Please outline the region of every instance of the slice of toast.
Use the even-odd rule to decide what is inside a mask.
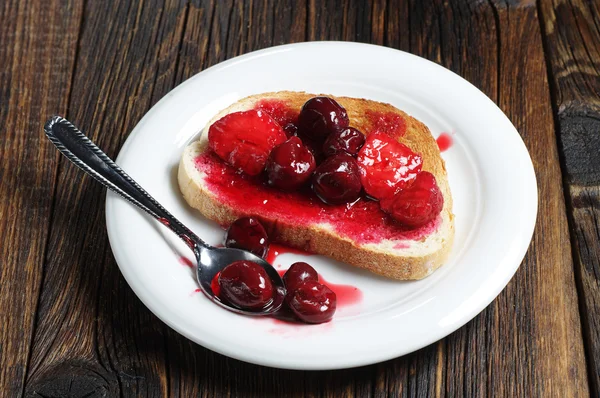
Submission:
[[[362,198],[352,205],[329,206],[313,198],[307,199],[307,193],[285,193],[265,185],[260,181],[240,175],[216,157],[209,148],[207,136],[208,126],[228,113],[259,108],[266,110],[274,104],[278,104],[279,112],[273,117],[283,123],[285,118],[297,116],[303,104],[315,95],[302,92],[281,91],[245,97],[222,111],[209,122],[199,140],[190,144],[184,151],[179,167],[178,182],[184,198],[190,206],[199,210],[204,216],[225,226],[242,216],[255,216],[263,222],[271,240],[313,253],[321,254],[393,279],[404,280],[420,279],[426,277],[443,264],[449,254],[454,238],[454,227],[451,196],[444,162],[436,143],[429,130],[424,124],[389,104],[363,99],[331,96],[347,110],[351,125],[366,134],[376,131],[385,131],[423,157],[423,170],[433,173],[444,198],[444,207],[437,219],[416,230],[410,230],[393,221],[380,210],[377,202]]]

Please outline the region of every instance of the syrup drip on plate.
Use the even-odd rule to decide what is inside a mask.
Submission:
[[[275,243],[270,243],[269,250],[266,258],[266,261],[275,266],[275,262],[278,256],[288,253],[295,254],[307,255],[311,255],[311,253],[302,250],[296,249],[286,246]]]
[[[188,258],[183,256],[179,256],[178,261],[179,259],[179,263],[190,268],[194,268],[194,264],[193,261]]]
[[[329,287],[332,291],[336,293],[337,303],[337,308],[354,305],[359,303],[362,301],[363,295],[361,290],[355,286],[342,284],[336,284],[325,280],[321,274],[319,274],[319,282]],[[278,270],[278,272],[282,278],[287,270]]]
[[[436,140],[438,146],[440,151],[443,152],[449,149],[453,144],[453,139],[451,135],[447,133],[443,132],[442,132]]]

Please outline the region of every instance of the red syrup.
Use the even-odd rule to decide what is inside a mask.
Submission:
[[[436,140],[438,146],[440,151],[443,152],[449,149],[453,144],[453,139],[451,135],[447,133],[443,132],[442,132]]]
[[[403,136],[406,132],[406,128],[407,128],[405,120],[399,115],[393,112],[378,112],[367,110],[365,115],[371,126],[370,131],[364,133],[368,134],[376,131],[385,133],[396,139]]]
[[[321,274],[319,274],[319,282],[329,287],[332,291],[336,293],[337,304],[337,308],[340,308],[357,304],[361,302],[363,297],[362,291],[358,288],[354,286],[350,285],[340,284],[336,284],[325,280]],[[282,278],[287,270],[279,270],[277,271]]]
[[[195,266],[193,262],[188,258],[183,256],[179,256],[179,263],[190,268],[194,268]]]
[[[259,101],[255,108],[257,110],[262,110],[270,116],[275,120],[284,128],[288,123],[292,123],[296,124],[298,119],[299,111],[295,111],[287,106],[283,101],[272,99],[264,99]]]
[[[337,307],[340,308],[357,304],[361,302],[363,297],[362,291],[358,288],[352,285],[338,284],[333,283],[326,280],[319,273],[319,282],[329,287],[332,291],[336,293],[337,303]]]
[[[291,248],[287,246],[282,245],[275,243],[270,243],[269,250],[267,256],[265,260],[274,266],[274,264],[278,256],[288,253],[295,254],[307,255],[311,255],[311,253],[302,250]]]

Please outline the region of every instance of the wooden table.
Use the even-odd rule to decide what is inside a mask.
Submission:
[[[458,396],[539,397],[599,396],[600,380],[600,2],[592,0],[489,1],[409,0],[344,1],[290,0],[98,1],[90,0],[2,0],[0,7],[0,288],[0,397],[185,396],[358,396]],[[193,343],[171,330],[142,305],[123,279],[112,256],[105,231],[103,189],[64,160],[42,135],[43,122],[52,114],[64,115],[76,123],[113,157],[144,113],[172,88],[199,71],[233,56],[278,44],[311,40],[346,40],[374,43],[404,50],[435,61],[464,77],[493,99],[515,124],[529,149],[537,173],[540,201],[536,232],[525,260],[508,286],[487,309],[454,334],[415,353],[372,366],[329,372],[286,371],[251,365],[218,355]]]

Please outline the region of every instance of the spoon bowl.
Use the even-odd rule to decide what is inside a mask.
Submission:
[[[59,116],[53,116],[45,125],[44,129],[47,136],[57,149],[73,163],[103,185],[146,212],[181,238],[194,253],[198,264],[196,272],[197,281],[204,294],[215,303],[231,311],[245,315],[259,316],[270,315],[278,311],[283,304],[286,293],[283,281],[274,267],[262,258],[244,250],[229,248],[217,248],[207,244],[172,215],[116,164],[87,137],[67,120]],[[256,310],[247,310],[233,306],[223,301],[213,293],[211,284],[216,275],[228,265],[238,260],[245,260],[255,262],[263,268],[271,279],[274,289],[273,299],[263,308]]]
[[[213,247],[209,248],[201,247],[199,251],[195,253],[198,264],[197,271],[197,279],[200,286],[206,295],[216,303],[230,310],[238,313],[256,315],[268,315],[273,313],[280,309],[283,304],[286,293],[283,281],[275,268],[265,260],[247,251],[230,248],[217,248]],[[243,310],[229,305],[216,296],[212,290],[212,281],[223,268],[222,264],[228,265],[236,261],[247,260],[259,264],[267,273],[273,284],[274,290],[274,295],[271,302],[257,312],[253,312],[248,310]]]

